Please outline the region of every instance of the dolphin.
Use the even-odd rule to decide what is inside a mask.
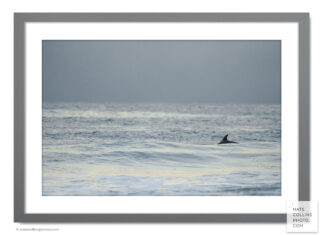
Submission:
[[[227,140],[228,134],[226,134],[223,138],[218,144],[223,144],[236,143],[237,145],[237,142]]]

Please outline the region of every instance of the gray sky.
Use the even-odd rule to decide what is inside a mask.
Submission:
[[[91,41],[43,40],[43,63],[42,71],[43,83],[43,102],[50,102],[186,102],[227,103],[281,103],[281,41],[159,41]]]

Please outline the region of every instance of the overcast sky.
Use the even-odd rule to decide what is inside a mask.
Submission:
[[[44,40],[43,45],[43,65],[42,69],[43,85],[43,102],[50,102],[186,102],[227,103],[281,103],[281,41],[142,41],[90,41]]]

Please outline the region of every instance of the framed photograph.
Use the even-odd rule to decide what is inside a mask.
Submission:
[[[310,171],[309,134],[310,116],[309,13],[15,13],[14,18],[14,148],[14,222],[191,223],[282,223],[287,221],[286,201],[310,201]]]

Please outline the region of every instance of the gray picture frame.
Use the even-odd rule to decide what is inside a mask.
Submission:
[[[309,13],[15,13],[14,16],[14,221],[26,223],[128,223],[282,223],[286,222],[286,213],[274,214],[186,214],[53,214],[36,214],[26,213],[25,208],[25,130],[25,110],[26,110],[25,99],[25,26],[27,22],[256,22],[260,23],[273,22],[281,23],[290,22],[294,22],[298,24],[299,34],[298,50],[299,56],[299,128],[299,175],[298,182],[299,188],[298,197],[300,201],[310,201],[310,18]]]

